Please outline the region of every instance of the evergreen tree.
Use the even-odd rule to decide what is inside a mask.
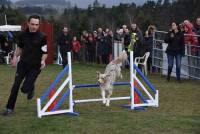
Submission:
[[[162,1],[164,0],[158,0],[156,5],[159,7],[162,6]]]
[[[100,3],[97,1],[99,0],[95,0],[93,3],[93,7],[96,8],[100,7]]]

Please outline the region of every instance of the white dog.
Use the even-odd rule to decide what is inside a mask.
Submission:
[[[127,59],[127,55],[126,51],[122,51],[124,52],[120,53],[119,57],[116,59],[110,62],[106,67],[104,74],[100,73],[101,72],[97,72],[98,83],[100,84],[102,98],[103,100],[103,104],[107,104],[105,105],[108,106],[110,105],[110,96],[112,95],[113,89],[113,84],[118,77],[122,78],[121,69],[122,63]]]

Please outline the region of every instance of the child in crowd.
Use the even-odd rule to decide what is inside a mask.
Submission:
[[[79,41],[78,41],[76,36],[74,36],[72,41],[72,45],[73,57],[73,61],[75,62],[76,61],[80,62],[80,50],[81,46]]]

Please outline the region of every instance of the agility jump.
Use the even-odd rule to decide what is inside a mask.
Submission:
[[[103,101],[103,99],[102,98],[75,100],[73,98],[73,91],[77,88],[86,88],[99,87],[99,84],[77,84],[73,85],[72,82],[72,77],[71,58],[71,54],[72,53],[68,52],[68,64],[59,74],[54,81],[47,89],[42,95],[41,97],[37,99],[37,110],[38,116],[39,118],[43,117],[41,116],[67,113],[73,115],[79,115],[79,113],[74,112],[74,105],[79,103],[94,102]],[[133,52],[130,52],[130,81],[128,82],[116,82],[112,84],[115,86],[121,86],[123,85],[130,86],[130,94],[129,96],[119,97],[114,97],[110,98],[111,101],[118,100],[130,100],[130,104],[128,105],[124,105],[124,107],[127,107],[133,110],[150,106],[154,107],[158,107],[158,103],[159,95],[158,90],[155,89],[155,88],[141,71],[133,62]],[[46,102],[45,101],[47,98],[52,89],[56,86],[65,75],[66,73],[68,76],[57,90],[53,96]],[[51,111],[47,111],[48,108],[62,91],[65,91],[61,97]],[[67,98],[69,100],[69,104],[68,109],[62,110],[58,110],[58,109],[61,105]],[[149,88],[151,92],[150,93],[141,81],[140,81],[136,75],[136,71],[138,74],[143,80]],[[141,100],[142,102],[136,104],[134,101],[135,95],[136,94],[137,94]],[[142,89],[143,93],[134,85],[135,81]],[[143,94],[145,93],[148,98],[148,100]]]

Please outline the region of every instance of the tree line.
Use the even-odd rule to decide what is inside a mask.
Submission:
[[[154,25],[160,30],[168,30],[169,26],[172,21],[181,22],[185,19],[189,19],[190,21],[194,21],[199,14],[200,10],[200,0],[157,0],[157,2],[153,1],[147,1],[142,5],[137,6],[135,3],[125,4],[121,4],[117,6],[114,6],[108,9],[105,4],[101,5],[98,0],[95,0],[93,4],[89,5],[87,9],[81,9],[76,6],[69,8],[64,9],[62,12],[60,10],[44,8],[40,7],[29,7],[13,8],[7,4],[1,4],[0,11],[1,15],[0,16],[0,25],[4,24],[4,15],[2,14],[7,14],[8,24],[19,24],[26,20],[26,16],[33,13],[41,14],[43,20],[51,22],[54,24],[54,29],[55,33],[59,32],[59,31],[63,25],[67,24],[68,26],[74,34],[80,35],[83,30],[94,31],[99,27],[112,29],[113,30],[120,27],[124,24],[129,25],[134,22],[138,24],[138,25],[144,32],[150,24]]]

